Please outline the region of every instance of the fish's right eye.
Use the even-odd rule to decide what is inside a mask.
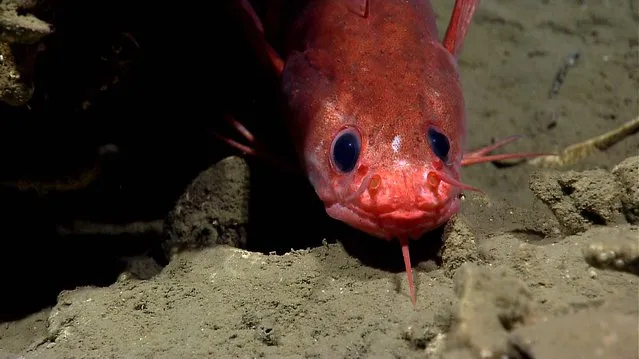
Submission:
[[[446,135],[432,127],[429,127],[427,133],[427,138],[432,150],[435,154],[442,162],[447,163],[450,149],[450,143]]]
[[[340,131],[334,139],[331,148],[331,159],[333,166],[343,173],[348,173],[354,170],[359,159],[361,148],[361,137],[358,131],[351,126]]]

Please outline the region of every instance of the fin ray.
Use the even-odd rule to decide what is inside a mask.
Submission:
[[[443,40],[443,45],[453,56],[457,58],[459,54],[466,34],[471,21],[480,0],[455,0],[454,6],[450,21]]]

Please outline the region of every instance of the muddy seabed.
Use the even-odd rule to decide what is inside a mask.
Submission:
[[[466,194],[461,215],[441,231],[421,240],[437,243],[440,236],[447,238],[440,251],[416,242],[412,249],[418,303],[412,308],[398,245],[367,238],[349,239],[353,232],[316,229],[326,241],[308,249],[269,254],[238,249],[225,244],[243,245],[249,221],[252,167],[239,157],[226,158],[197,177],[165,220],[168,247],[199,247],[174,254],[169,264],[156,275],[145,280],[127,271],[107,287],[83,287],[60,293],[56,306],[0,326],[0,357],[21,358],[302,358],[638,358],[639,190],[639,136],[632,135],[604,152],[598,152],[573,166],[555,170],[526,165],[498,168],[488,163],[464,169],[464,181],[487,192]],[[479,147],[497,138],[522,133],[528,136],[507,148],[519,150],[554,151],[612,129],[637,116],[638,59],[637,12],[625,1],[517,1],[483,0],[470,29],[460,62],[469,110],[469,147]],[[581,54],[557,95],[549,100],[548,91],[565,57],[577,51]],[[287,212],[296,211],[293,204],[274,217],[263,242],[298,223],[287,220]],[[435,3],[440,30],[444,28],[453,1]]]

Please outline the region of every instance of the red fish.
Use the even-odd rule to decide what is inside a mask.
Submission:
[[[447,222],[459,210],[461,190],[477,190],[462,183],[460,169],[465,165],[504,159],[538,156],[532,153],[487,155],[493,150],[515,139],[507,138],[479,151],[464,154],[467,128],[464,98],[456,59],[479,0],[457,0],[444,38],[440,41],[430,0],[309,0],[288,32],[287,46],[280,55],[265,41],[262,48],[280,75],[283,94],[289,111],[289,129],[306,174],[330,216],[374,236],[389,240],[398,239],[402,248],[412,303],[416,302],[409,253],[409,239],[416,239]],[[247,1],[240,2],[254,21],[257,29],[264,31],[261,22]],[[234,122],[250,141],[252,137],[240,124]],[[248,153],[252,150],[227,140]]]

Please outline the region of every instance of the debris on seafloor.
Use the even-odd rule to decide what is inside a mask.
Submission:
[[[627,137],[639,131],[639,116],[628,121],[620,126],[609,131],[603,134],[569,146],[565,148],[557,154],[542,156],[528,160],[527,162],[532,165],[549,168],[567,166],[577,163],[592,154],[598,151],[604,151]]]
[[[562,65],[558,70],[555,75],[551,88],[549,91],[548,98],[550,99],[557,95],[560,89],[564,82],[570,68],[576,65],[580,57],[580,53],[577,51],[566,56]]]
[[[19,14],[18,10],[24,10],[34,8],[37,2],[26,0],[3,0],[0,4],[0,101],[12,106],[22,106],[29,101],[34,91],[31,76],[35,56],[43,48],[36,45],[39,40],[53,31],[51,25],[29,14]],[[23,61],[17,61],[14,52],[18,49],[24,52]],[[15,44],[22,45],[14,48]]]
[[[543,168],[559,168],[576,164],[593,154],[599,151],[604,151],[628,137],[639,132],[639,117],[636,117],[607,132],[580,142],[572,144],[559,151],[554,154],[550,154],[529,159],[522,159],[495,161],[495,164],[502,166],[513,166],[525,163]]]
[[[563,63],[556,72],[552,82],[551,87],[548,93],[548,100],[551,100],[558,95],[560,89],[563,85],[565,81],[570,68],[574,67],[577,64],[580,57],[580,52],[574,51],[565,57]],[[548,130],[550,130],[556,127],[558,122],[558,118],[557,114],[555,110],[552,110],[550,116],[550,121],[546,126]]]

